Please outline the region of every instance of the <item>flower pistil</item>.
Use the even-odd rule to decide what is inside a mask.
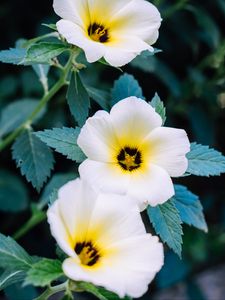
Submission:
[[[90,240],[89,242],[85,242],[79,243],[81,242],[76,243],[75,247],[75,251],[78,256],[79,256],[81,264],[84,265],[89,266],[93,266],[99,261],[100,257],[99,252]]]
[[[108,42],[109,41],[109,37],[108,30],[105,26],[95,23],[91,24],[90,24],[88,28],[88,34],[91,39],[97,42],[104,43]]]

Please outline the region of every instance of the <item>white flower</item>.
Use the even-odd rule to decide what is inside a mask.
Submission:
[[[112,194],[96,194],[94,190],[88,185],[79,179],[66,183],[59,191],[58,199],[49,209],[47,214],[52,234],[61,248],[69,257],[63,263],[63,270],[66,276],[75,281],[86,281],[105,288],[116,293],[121,297],[128,295],[132,297],[140,297],[147,291],[148,285],[162,266],[164,257],[162,244],[158,242],[158,237],[147,234],[139,212],[137,206],[124,196]]]
[[[147,204],[154,206],[158,204],[162,204],[174,195],[174,188],[170,176],[175,177],[183,175],[187,169],[188,163],[185,154],[190,151],[190,144],[185,131],[180,129],[162,127],[162,120],[159,114],[147,103],[143,100],[134,97],[130,97],[115,104],[110,113],[103,111],[99,111],[92,117],[87,120],[78,138],[78,144],[88,158],[79,167],[80,176],[95,187],[105,192],[110,192],[122,194],[127,194],[135,198],[138,202],[141,210],[145,208]]]
[[[114,66],[121,66],[126,64],[132,60],[144,50],[154,51],[150,45],[155,43],[158,37],[158,32],[161,22],[160,14],[155,6],[144,0],[55,0],[53,5],[55,12],[63,19],[56,23],[59,32],[69,43],[77,46],[83,49],[86,55],[88,62],[92,63],[104,57],[107,62]]]

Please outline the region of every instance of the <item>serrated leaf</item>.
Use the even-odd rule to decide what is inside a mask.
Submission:
[[[78,175],[74,173],[65,173],[55,174],[51,179],[44,189],[38,206],[39,208],[43,208],[46,205],[51,201],[51,202],[57,199],[56,198],[54,199],[55,193],[57,197],[59,188],[68,182],[78,177]]]
[[[182,222],[180,218],[179,213],[173,201],[170,200],[165,203],[161,205],[154,207],[148,207],[147,212],[150,220],[157,234],[161,237],[162,241],[166,243],[179,257],[181,257],[182,245],[182,225],[181,227]]]
[[[0,267],[4,268],[8,270],[16,270],[27,271],[31,266],[33,262],[33,260],[31,256],[29,256],[27,252],[17,243],[11,237],[7,237],[0,233]]]
[[[157,93],[156,93],[151,102],[150,103],[153,108],[155,108],[155,111],[161,116],[163,123],[164,126],[166,119],[166,110],[164,104],[161,100]]]
[[[14,130],[18,127],[28,118],[38,105],[38,101],[34,99],[25,98],[14,102],[6,106],[2,111],[0,118],[0,137],[2,137],[7,134]],[[36,117],[33,121],[33,123],[34,123],[42,117],[45,112],[45,109],[42,109],[41,111]]]
[[[27,208],[28,204],[28,196],[26,188],[24,184],[21,180],[21,179],[16,176],[5,170],[0,170],[0,210],[2,211],[9,212],[13,213],[22,211]]]
[[[81,162],[85,159],[85,156],[77,144],[77,139],[80,132],[80,128],[70,128],[64,127],[62,128],[54,128],[51,130],[40,131],[35,133],[35,134],[41,141],[45,143],[50,147],[54,148],[56,152],[60,153],[66,156],[67,158],[80,163]]]
[[[25,280],[25,285],[31,284],[34,286],[38,286],[43,287],[49,285],[53,281],[58,279],[62,276],[63,276],[62,266],[62,262],[58,260],[48,259],[43,259],[38,262],[32,265],[32,266],[27,273],[27,276]]]
[[[70,83],[67,94],[67,100],[70,110],[70,111],[74,118],[77,122],[79,126],[83,126],[88,116],[90,104],[90,100],[89,95],[81,80],[81,79],[78,73],[73,72],[71,78]]]
[[[111,95],[112,97],[111,101],[111,105],[113,105],[117,103],[119,101],[123,99],[131,96],[135,96],[139,98],[145,99],[143,96],[142,90],[138,82],[133,76],[126,73],[122,75],[121,75],[119,79],[115,81],[112,91]]]
[[[198,197],[188,190],[185,186],[179,185],[175,185],[175,196],[173,197],[173,201],[180,214],[181,220],[186,224],[195,226],[197,228],[206,232],[208,231],[207,225],[203,214],[203,209]]]
[[[0,62],[6,63],[20,65],[18,64],[23,64],[22,62],[24,59],[26,55],[26,49],[12,48],[8,49],[10,50],[6,50],[0,51]]]
[[[41,42],[41,43],[31,45],[28,49],[25,57],[23,62],[26,63],[31,63],[46,64],[50,64],[52,59],[58,56],[68,49],[69,48],[65,45],[61,43],[60,43]]]
[[[188,174],[192,174],[198,176],[207,176],[205,177],[213,176],[217,176],[221,174],[221,173],[225,173],[225,156],[224,156],[219,152],[207,146],[204,146],[200,144],[194,143],[192,143],[190,152],[187,154],[188,164],[188,168],[186,172]]]
[[[7,270],[3,272],[0,277],[0,291],[6,288],[6,287],[16,283],[19,282],[23,281],[26,275],[26,273],[24,271],[20,270]]]
[[[98,298],[98,299],[103,300],[133,300],[129,297],[126,297],[122,299],[119,296],[112,292],[108,291],[103,288],[99,287],[97,287],[94,285],[90,283],[86,282],[81,282],[77,283],[79,288],[83,289],[83,290],[92,294]]]
[[[32,183],[33,187],[39,191],[49,176],[53,167],[54,162],[54,158],[50,149],[28,129],[24,133],[17,138],[12,147],[12,155],[14,160],[16,160],[17,165],[20,169],[22,175],[25,175],[27,181]]]
[[[109,108],[109,100],[110,96],[108,92],[98,89],[91,87],[86,87],[87,89],[87,91],[90,97],[91,98],[102,108],[107,111]]]

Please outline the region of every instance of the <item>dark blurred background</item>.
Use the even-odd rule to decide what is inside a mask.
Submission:
[[[155,47],[164,50],[155,56],[144,60],[140,58],[136,59],[122,70],[134,75],[142,87],[146,98],[150,100],[157,91],[167,108],[167,126],[171,126],[183,128],[187,131],[191,140],[214,147],[225,154],[225,114],[224,110],[225,104],[225,0],[173,0],[156,0],[152,2],[160,9],[163,21],[158,42]],[[150,291],[143,299],[164,300],[225,300],[225,192],[224,186],[225,176],[211,178],[191,177],[184,178],[178,182],[187,185],[190,190],[200,196],[209,227],[209,233],[205,234],[196,229],[184,226],[183,260],[179,260],[171,251],[166,252],[166,264],[151,286]],[[52,8],[52,1],[41,0],[37,1],[23,0],[0,0],[0,49],[6,49],[14,46],[16,40],[23,38],[29,39],[49,31],[41,23],[54,23],[57,19]],[[0,64],[0,112],[10,102],[25,98],[41,98],[42,88],[32,68]],[[44,222],[18,241],[30,254],[54,257],[55,244],[51,237],[47,223]],[[65,102],[65,91],[61,91],[50,104],[48,115],[44,117],[35,129],[47,128],[74,125]],[[111,89],[113,81],[121,75],[119,71],[96,63],[81,74],[86,82],[98,88]],[[13,176],[22,185],[26,195],[30,202],[38,201],[39,195],[21,176],[12,159],[9,148],[0,155],[0,176]],[[30,217],[30,211],[27,204],[24,210],[16,213],[0,212],[0,232],[11,235]],[[38,292],[30,286],[23,290],[20,286],[13,286],[6,290],[7,299],[14,300],[30,300]],[[56,163],[55,172],[64,172],[74,169],[75,165],[59,155],[55,155]],[[50,82],[55,80],[56,75],[53,70],[50,74]],[[93,299],[85,295],[77,299]],[[93,111],[99,108],[95,103],[92,107]],[[0,299],[5,299],[2,292]]]

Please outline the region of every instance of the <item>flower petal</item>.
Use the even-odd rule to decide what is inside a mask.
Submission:
[[[111,123],[110,117],[108,113],[104,111],[99,111],[92,117],[87,120],[85,124],[82,128],[77,141],[78,146],[80,147],[89,159],[104,162],[115,162],[113,157],[112,152],[116,150],[118,144],[117,139],[113,130],[113,127]]]
[[[126,193],[130,178],[130,173],[124,173],[118,166],[111,163],[98,162],[92,160],[86,159],[79,167],[79,171],[81,178],[89,182],[96,190],[108,193],[113,193],[124,194]]]
[[[114,39],[112,39],[112,42],[107,43],[106,46],[106,52],[104,57],[107,62],[112,65],[116,67],[120,67],[128,63],[144,50],[152,50],[152,47],[150,46],[139,38],[135,37],[123,36],[119,36],[119,35]]]
[[[74,242],[75,238],[79,240],[86,236],[88,229],[89,222],[84,222],[84,220],[90,220],[94,205],[96,205],[97,195],[91,187],[87,184],[79,179],[71,181],[59,189],[58,195],[58,199],[54,203],[49,209],[47,213],[51,231],[52,234],[64,252],[71,256],[76,256],[74,252]]]
[[[123,144],[138,146],[141,144],[143,140],[153,129],[162,125],[162,120],[159,114],[156,113],[154,109],[148,103],[143,100],[136,97],[130,97],[120,101],[115,105],[114,105],[110,113],[110,116],[117,136],[119,140],[121,140]]]
[[[136,198],[139,204],[140,210],[144,210],[148,204],[152,206],[156,206],[156,205],[164,203],[174,195],[174,189],[172,181],[169,175],[165,170],[158,166],[151,163],[145,171],[146,172],[133,172],[131,178],[128,188],[127,194],[132,197]]]
[[[116,14],[113,17],[112,24],[111,24],[113,32],[117,32],[121,34],[124,33],[129,36],[136,36],[146,41],[151,41],[152,43],[150,45],[156,41],[155,39],[162,20],[160,14],[158,10],[155,6],[148,2],[144,0],[133,0]]]
[[[185,155],[190,151],[190,144],[189,140],[185,131],[180,129],[161,127],[162,128],[157,128],[152,131],[149,136],[146,140],[147,140],[152,150],[151,161],[155,164],[163,168],[168,172],[170,176],[175,177],[182,176],[187,169],[188,165],[188,161]]]
[[[89,18],[88,1],[86,0],[75,0],[77,1],[71,0],[54,0],[53,3],[53,8],[57,15],[66,20],[68,20],[79,25],[83,27],[85,23],[89,23]]]
[[[143,295],[147,290],[149,282],[152,280],[156,273],[161,267],[163,263],[163,250],[162,245],[158,242],[158,238],[146,234],[144,235],[131,238],[133,239],[126,240],[116,245],[117,249],[113,254],[103,261],[100,267],[93,269],[84,268],[76,263],[76,261],[72,258],[65,260],[63,264],[63,271],[68,277],[74,280],[91,282],[96,285],[103,286],[109,290],[118,294],[121,298],[126,295],[137,298]]]
[[[66,39],[68,43],[75,45],[79,47],[84,50],[87,60],[87,61],[91,63],[97,61],[104,56],[105,52],[105,47],[103,43],[100,43],[92,41],[88,36],[87,32],[79,26],[74,23],[70,21],[65,20],[61,20],[56,24],[57,26],[58,32]]]
[[[129,3],[133,0],[103,0],[105,1],[99,0],[88,0],[90,14],[91,16],[92,23],[96,22],[96,21],[100,20],[102,24],[107,24],[111,19],[113,15],[117,13],[122,9]]]
[[[101,231],[101,235],[97,238],[96,242],[101,245],[104,245],[104,248],[107,249],[112,245],[121,241],[138,235],[142,235],[146,233],[146,231],[140,215],[138,207],[135,200],[130,197],[115,194],[105,193],[100,193],[94,209],[90,223],[90,228],[95,228],[97,223],[97,231],[99,232],[101,228],[107,228],[107,230]]]

